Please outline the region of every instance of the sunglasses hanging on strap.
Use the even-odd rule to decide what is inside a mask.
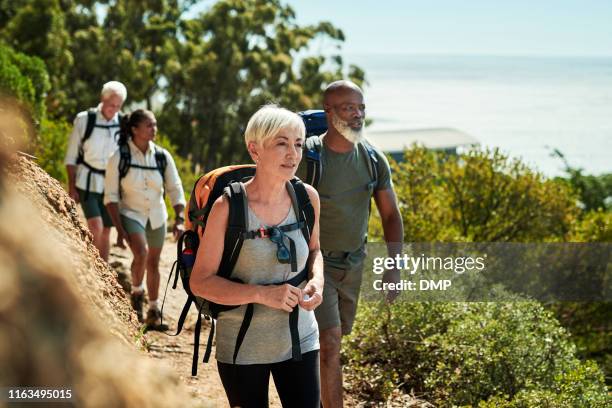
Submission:
[[[256,230],[245,232],[242,237],[245,239],[268,238],[277,245],[277,251],[276,256],[279,263],[286,264],[290,263],[292,272],[297,272],[297,259],[295,241],[284,233],[304,228],[304,221],[294,223],[285,225],[278,227],[260,228]],[[285,237],[289,244],[289,250],[284,242]]]

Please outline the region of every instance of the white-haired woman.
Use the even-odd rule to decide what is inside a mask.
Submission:
[[[294,242],[298,272],[308,267],[308,278],[301,285],[279,284],[297,275],[292,264],[279,262],[279,245],[268,237],[245,240],[232,273],[232,278],[237,278],[246,283],[239,283],[217,276],[223,251],[229,211],[229,201],[223,195],[213,204],[192,273],[190,284],[195,294],[222,305],[243,305],[237,308],[220,313],[217,320],[216,356],[219,373],[231,407],[268,407],[268,386],[271,373],[283,406],[313,408],[320,406],[319,357],[318,329],[313,310],[322,302],[323,278],[323,267],[319,244],[319,198],[315,189],[305,184],[307,194],[314,208],[314,226],[308,243],[299,228],[283,233]],[[244,184],[248,205],[249,230],[267,230],[295,224],[299,218],[294,211],[287,184],[294,176],[301,158],[305,134],[304,124],[298,115],[280,107],[268,105],[257,111],[248,122],[245,137],[248,152],[256,164],[256,175]],[[298,307],[300,358],[295,358],[288,315]],[[237,355],[235,346],[247,304],[254,304],[252,320]]]

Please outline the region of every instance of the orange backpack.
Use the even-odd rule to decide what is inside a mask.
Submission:
[[[215,320],[221,312],[239,307],[216,304],[193,294],[188,284],[200,241],[204,232],[210,211],[214,203],[220,196],[225,195],[229,201],[228,227],[225,234],[223,254],[217,275],[221,277],[242,283],[239,279],[232,278],[231,274],[238,258],[244,239],[270,238],[271,230],[280,233],[282,241],[284,232],[300,229],[308,243],[314,223],[314,211],[303,183],[296,177],[286,184],[297,218],[297,223],[253,231],[248,231],[248,206],[242,181],[253,177],[255,173],[255,165],[234,165],[219,168],[211,171],[198,179],[195,184],[186,211],[186,229],[177,244],[177,257],[167,282],[169,283],[174,273],[173,289],[176,289],[179,276],[188,297],[178,320],[176,336],[180,333],[192,304],[196,305],[198,313],[194,335],[194,350],[192,366],[192,375],[197,375],[199,340],[203,316],[212,323],[203,362],[208,362],[210,356],[215,327]],[[290,315],[289,320],[293,351],[293,358],[297,360],[301,359],[297,321],[300,308],[296,307]],[[248,304],[245,310],[245,315],[234,348],[234,364],[253,315],[253,304]],[[291,279],[277,284],[289,284],[297,286],[307,279],[308,273],[306,268]],[[292,264],[292,271],[297,272],[297,266],[294,241],[288,239],[291,249],[288,263]]]

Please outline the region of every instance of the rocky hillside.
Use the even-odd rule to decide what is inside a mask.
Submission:
[[[0,158],[2,170],[0,201],[0,360],[0,383],[4,386],[30,386],[71,388],[77,407],[141,407],[196,406],[195,402],[176,374],[166,365],[145,357],[143,348],[147,341],[140,331],[135,315],[130,310],[129,303],[113,272],[99,257],[86,228],[80,220],[74,202],[68,198],[59,184],[26,158],[4,156]]]

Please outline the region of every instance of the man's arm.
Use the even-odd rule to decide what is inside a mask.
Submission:
[[[68,188],[69,196],[78,204],[80,200],[79,195],[76,188],[76,174],[77,166],[75,165],[67,164],[66,167],[68,179]]]
[[[77,163],[78,151],[81,139],[84,132],[82,114],[78,114],[73,123],[73,128],[70,135],[66,153],[65,156],[64,163],[66,167],[68,179],[68,191],[70,196],[75,202],[79,203],[79,196],[76,187],[76,179]]]
[[[394,258],[402,253],[403,243],[403,221],[399,210],[395,193],[393,189],[388,189],[378,190],[374,192],[374,199],[381,218],[385,241],[387,245],[388,255]],[[383,280],[387,282],[400,282],[400,274],[398,270],[394,270],[384,273]],[[392,301],[399,295],[399,291],[390,291],[387,295],[387,300]]]

